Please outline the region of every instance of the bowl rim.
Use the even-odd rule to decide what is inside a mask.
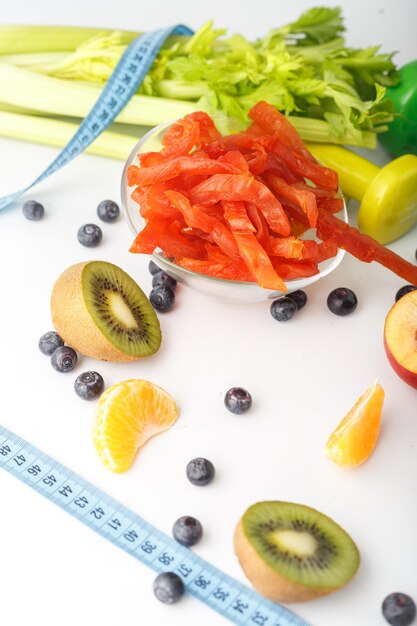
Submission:
[[[139,151],[149,138],[157,134],[177,121],[176,119],[164,122],[152,128],[143,135],[136,143],[132,149],[125,163],[122,174],[121,183],[121,203],[124,216],[132,232],[135,236],[139,233],[131,218],[129,211],[128,195],[131,188],[127,184],[127,169],[133,162]],[[240,286],[250,289],[262,289],[267,293],[272,293],[273,290],[261,287],[257,282],[228,279],[212,276],[194,271],[176,264],[161,253],[154,251],[149,257],[162,262],[176,272],[227,286],[233,285]],[[317,273],[309,277],[295,279],[293,280],[283,281],[289,292],[306,286],[305,282],[311,280],[311,284],[324,277],[333,271],[339,266],[345,255],[345,250],[339,247],[337,254],[329,261],[328,265]],[[343,210],[336,215],[342,214],[344,222],[348,224],[348,218],[346,201],[344,196],[339,186],[338,192],[343,200]],[[284,294],[288,292],[281,292]]]

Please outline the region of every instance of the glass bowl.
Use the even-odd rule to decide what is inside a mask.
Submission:
[[[274,299],[297,290],[306,288],[329,274],[340,264],[345,252],[339,249],[336,256],[319,264],[319,273],[310,277],[284,281],[288,291],[284,292],[266,289],[261,287],[256,283],[223,279],[198,273],[179,266],[167,258],[162,251],[156,249],[150,258],[164,271],[180,283],[200,292],[229,302],[246,303],[257,302]],[[123,171],[121,185],[121,202],[125,217],[135,237],[143,229],[145,222],[139,212],[138,204],[132,200],[131,195],[133,188],[127,185],[127,168],[133,164],[138,165],[137,155],[144,152],[153,151],[158,151],[162,148],[161,140],[165,132],[174,122],[170,121],[153,128],[137,142],[128,158]],[[344,208],[336,215],[347,222],[347,209],[344,201]],[[303,234],[302,238],[315,238],[312,230]]]

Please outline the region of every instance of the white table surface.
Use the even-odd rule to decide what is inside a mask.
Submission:
[[[104,240],[97,250],[79,246],[75,233],[82,223],[96,221],[95,207],[104,197],[118,199],[122,163],[83,155],[30,194],[46,205],[46,218],[38,223],[26,221],[17,207],[0,215],[1,307],[1,423],[48,452],[168,533],[177,518],[186,513],[200,518],[206,533],[196,552],[242,581],[246,580],[233,553],[232,534],[239,517],[250,504],[263,499],[279,499],[308,504],[328,514],[349,531],[361,550],[362,562],[358,575],[346,588],[326,598],[291,608],[314,626],[383,626],[380,605],[386,594],[400,590],[417,598],[416,467],[417,417],[416,392],[400,380],[390,368],[383,350],[383,324],[396,292],[405,282],[376,264],[367,265],[347,256],[332,275],[308,289],[309,304],[288,324],[279,324],[270,317],[268,303],[244,306],[222,303],[178,287],[176,309],[160,318],[164,342],[157,356],[132,364],[101,363],[82,357],[76,370],[66,375],[57,374],[37,348],[38,337],[51,328],[49,301],[52,284],[60,272],[77,261],[99,258],[121,265],[148,293],[151,282],[146,258],[128,253],[131,235],[124,221],[103,226]],[[227,621],[189,597],[171,608],[158,602],[152,594],[153,573],[3,471],[0,475],[0,623],[52,626],[138,624],[181,626],[219,626]],[[143,4],[120,0],[115,4],[74,0],[68,4],[39,0],[3,5],[1,23],[45,23],[91,25],[146,29],[181,21],[195,28],[211,16],[218,25],[255,37],[291,19],[313,3],[230,3],[215,1],[201,5],[183,1]],[[94,404],[81,401],[72,390],[76,375],[89,368],[102,372],[107,386],[130,377],[146,378],[166,388],[176,399],[182,413],[175,427],[147,444],[128,473],[116,476],[105,469],[96,457],[90,434]],[[417,11],[414,0],[352,2],[344,1],[349,43],[358,47],[381,43],[386,51],[397,49],[400,65],[416,57],[415,30]],[[325,458],[322,450],[329,434],[360,395],[377,378],[387,392],[380,439],[372,457],[357,470],[342,470]],[[55,149],[0,139],[0,196],[32,180],[56,155]],[[352,288],[358,294],[359,308],[350,317],[338,318],[326,309],[327,294],[338,285]],[[195,488],[185,479],[185,466],[191,458],[202,455],[212,460],[217,470],[216,482],[204,489]],[[223,406],[223,393],[233,385],[245,386],[253,394],[254,406],[246,416],[232,416]],[[413,262],[417,228],[390,247]]]

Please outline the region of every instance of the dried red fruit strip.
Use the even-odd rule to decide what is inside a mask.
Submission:
[[[225,255],[217,245],[207,242],[205,245],[207,260],[212,262],[219,263],[223,263],[227,264],[230,263],[230,258]]]
[[[304,261],[294,262],[282,261],[276,257],[271,258],[274,267],[278,274],[285,280],[294,280],[300,278],[304,278],[316,275],[319,271],[318,265],[311,261]]]
[[[299,205],[303,212],[307,215],[310,226],[315,227],[316,226],[318,213],[317,204],[314,194],[309,191],[301,190],[297,189],[286,183],[285,180],[276,174],[272,173],[265,173],[263,179],[271,190],[280,196],[294,203]]]
[[[288,237],[269,237],[269,240],[266,249],[269,255],[282,257],[284,258],[299,259],[303,259],[304,244],[302,240],[296,239],[293,235]]]
[[[298,181],[291,184],[294,188],[305,191],[309,191],[315,195],[317,199],[324,198],[329,198],[334,196],[334,192],[331,190],[316,186],[312,184],[308,184],[304,181]],[[285,180],[287,178],[284,176]]]
[[[132,194],[132,198],[140,204],[140,213],[143,218],[148,219],[152,218],[171,219],[178,219],[182,214],[171,205],[168,199],[165,195],[165,191],[170,189],[169,183],[165,182],[160,183],[155,183],[152,185],[143,189],[137,187]]]
[[[160,152],[148,152],[137,155],[137,158],[141,167],[147,167],[157,165],[164,162],[164,158]]]
[[[278,198],[281,202],[284,209],[286,213],[291,219],[295,220],[301,224],[305,225],[306,229],[310,229],[308,219],[306,215],[299,206],[293,203],[278,196]]]
[[[127,174],[127,180],[129,186],[137,185],[141,187],[150,185],[157,182],[162,182],[173,179],[182,173],[195,174],[203,174],[209,176],[216,174],[230,174],[239,173],[236,167],[229,163],[221,162],[213,160],[206,156],[199,155],[198,157],[188,156],[183,156],[177,157],[154,166],[140,168],[134,165],[129,166]]]
[[[152,220],[150,219],[136,237],[129,250],[130,252],[152,254],[157,246],[158,247],[160,238],[163,233],[169,224],[168,220]]]
[[[301,177],[293,172],[281,158],[277,155],[271,152],[268,152],[267,161],[265,169],[265,172],[271,172],[276,174],[280,176],[289,184],[301,184]],[[334,193],[328,191],[326,193]]]
[[[338,246],[344,249],[357,258],[364,262],[371,262],[374,258],[372,246],[357,229],[350,226],[345,222],[337,218],[323,209],[319,209],[319,214],[317,228],[317,234],[318,238],[324,240],[332,238],[336,241]]]
[[[221,202],[224,218],[229,225],[232,231],[245,232],[245,233],[256,232],[256,229],[249,218],[244,202],[236,202],[225,201]]]
[[[201,146],[214,141],[220,138],[221,136],[212,119],[208,114],[202,111],[197,111],[190,114],[186,115],[184,119],[191,119],[199,124],[200,130],[199,142],[197,147],[200,148]]]
[[[245,154],[245,159],[249,167],[250,172],[254,175],[259,175],[263,173],[267,165],[268,155],[267,151],[260,144],[256,144],[251,151]]]
[[[296,220],[297,219],[290,218],[291,232],[291,234],[297,238],[306,233],[310,228],[308,224],[304,224]],[[284,205],[284,210],[286,210],[286,208]]]
[[[200,125],[195,121],[187,118],[187,116],[176,122],[169,128],[165,132],[161,141],[163,147],[160,154],[164,157],[181,156],[188,155],[198,142],[200,134]]]
[[[344,202],[342,198],[338,197],[325,197],[321,198],[317,198],[317,203],[320,208],[322,208],[331,213],[338,213],[343,210],[344,206]]]
[[[222,155],[218,157],[217,162],[228,163],[234,166],[236,173],[249,174],[249,166],[243,154],[238,150],[229,150]]]
[[[252,107],[249,113],[250,119],[254,121],[258,127],[260,127],[270,135],[279,135],[281,141],[290,149],[303,155],[306,160],[313,160],[312,156],[298,133],[285,116],[280,113],[276,108],[264,101],[260,101]]]
[[[232,280],[248,282],[256,282],[242,262],[230,262],[227,264],[208,261],[201,261],[190,258],[183,258],[178,261],[179,265],[189,270],[215,277]]]
[[[286,292],[287,288],[284,282],[275,270],[267,253],[252,233],[232,232],[238,246],[240,255],[245,264],[252,275],[261,287]]]
[[[223,250],[226,255],[235,260],[239,260],[240,258],[238,247],[231,233],[220,221],[213,217],[208,215],[196,207],[192,205],[186,196],[176,191],[167,191],[166,194],[172,205],[181,212],[187,225],[193,228],[199,228],[205,232],[210,234],[213,241]]]
[[[206,180],[190,190],[189,194],[192,204],[208,204],[215,203],[219,201],[250,201],[255,203],[257,207],[262,213],[272,230],[277,233],[286,236],[290,234],[290,226],[289,221],[280,203],[269,189],[259,181],[250,176],[243,174],[235,175],[215,174]]]
[[[190,190],[190,199],[193,204],[214,204],[222,200],[231,201],[244,201],[253,196],[254,177],[246,174],[215,174]]]
[[[319,214],[317,230],[317,234],[320,239],[333,238],[335,239],[339,247],[344,249],[354,256],[365,262],[370,262],[374,260],[386,267],[411,284],[417,284],[417,266],[410,263],[375,240],[367,235],[361,233],[355,228],[347,224],[338,218],[323,209],[319,209]]]
[[[259,208],[272,231],[283,236],[289,236],[291,229],[289,220],[281,204],[268,187],[258,180],[255,180],[254,185],[255,197],[253,198],[258,208]]]
[[[333,239],[327,239],[319,243],[313,240],[303,240],[303,249],[302,258],[314,261],[316,263],[320,263],[331,258],[335,257],[338,251],[338,247],[336,241]]]
[[[254,122],[250,122],[252,123],[247,127],[246,132],[250,134],[252,134],[256,136],[262,136],[266,133],[265,132],[261,127]]]
[[[207,215],[214,217],[220,221],[225,225],[224,213],[221,202],[211,205],[196,205],[196,207]]]
[[[276,141],[274,142],[273,151],[280,156],[289,168],[296,174],[312,181],[317,185],[335,192],[338,190],[338,176],[335,171],[320,165],[315,162],[305,158],[303,155],[296,152],[289,148],[282,142],[280,137],[276,137]]]
[[[165,231],[160,235],[158,246],[164,252],[167,257],[175,259],[179,259],[183,257],[192,257],[195,259],[203,259],[206,253],[204,241],[199,237],[194,236],[182,233],[183,223],[178,221],[175,221],[170,223]]]
[[[258,209],[254,203],[250,202],[245,203],[248,216],[254,226],[256,230],[256,237],[262,246],[264,247],[268,241],[269,235],[269,228],[267,223],[263,215]]]

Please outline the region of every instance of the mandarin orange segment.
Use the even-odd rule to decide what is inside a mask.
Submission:
[[[92,437],[96,450],[101,460],[106,467],[115,472],[123,472],[130,468],[139,449],[153,436],[169,428],[176,420],[178,416],[178,410],[174,400],[167,392],[158,386],[145,380],[132,379],[115,384],[104,392],[100,398],[94,417]]]
[[[327,457],[339,465],[345,467],[354,467],[365,461],[371,454],[376,444],[380,429],[381,417],[384,399],[384,389],[375,382],[358,400],[338,426],[327,441],[325,450]]]

